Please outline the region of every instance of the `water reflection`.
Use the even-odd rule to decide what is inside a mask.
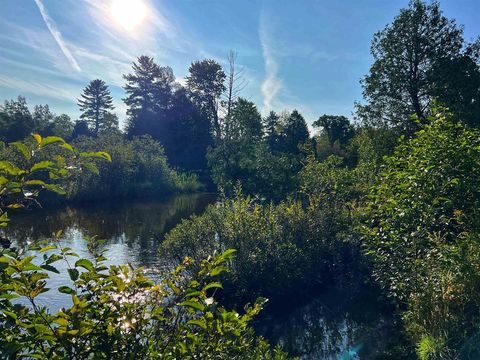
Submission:
[[[190,194],[177,196],[164,201],[154,200],[139,200],[127,202],[105,202],[82,207],[69,206],[54,210],[41,210],[28,213],[17,213],[11,214],[11,221],[5,233],[9,239],[13,241],[14,245],[23,246],[28,242],[51,238],[51,234],[59,230],[64,231],[60,241],[62,246],[69,246],[82,257],[89,257],[84,237],[96,235],[101,239],[106,240],[104,247],[106,251],[105,255],[109,264],[121,264],[130,263],[136,267],[145,267],[147,274],[154,277],[162,264],[158,256],[158,247],[165,234],[184,218],[203,212],[208,204],[215,202],[217,196],[213,194]],[[39,298],[40,303],[47,304],[53,310],[69,305],[69,297],[54,290]],[[52,274],[48,284],[53,290],[69,282],[66,264],[60,261],[56,263],[61,275]]]
[[[390,311],[377,299],[378,291],[366,286],[362,285],[354,289],[343,290],[334,288],[306,303],[291,310],[268,310],[258,320],[255,327],[257,331],[273,343],[279,343],[286,351],[303,359],[319,359],[336,360],[359,359],[372,359],[381,352],[391,337],[394,330],[394,326]]]

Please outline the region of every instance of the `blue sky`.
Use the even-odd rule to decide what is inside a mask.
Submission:
[[[111,0],[0,0],[0,100],[14,98],[20,94],[25,95],[30,106],[47,103],[55,113],[67,113],[75,120],[79,114],[75,101],[90,79],[101,78],[110,85],[119,117],[123,121],[125,117],[125,107],[122,102],[122,74],[129,72],[133,60],[142,53],[153,56],[159,64],[171,66],[180,82],[186,75],[191,61],[209,57],[215,59],[225,66],[225,57],[230,49],[237,50],[239,64],[248,83],[241,95],[255,102],[263,112],[273,109],[277,111],[299,109],[310,123],[324,113],[351,116],[354,102],[362,99],[359,81],[367,72],[372,61],[369,52],[372,35],[389,23],[408,0],[266,0],[262,1],[246,0],[120,0],[126,2],[142,2],[147,14],[134,29],[129,29],[112,15]],[[445,14],[465,26],[465,38],[470,41],[480,34],[480,0],[445,0],[440,2]]]

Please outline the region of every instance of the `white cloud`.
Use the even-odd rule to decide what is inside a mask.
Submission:
[[[265,14],[262,12],[259,23],[259,37],[261,45],[265,68],[265,77],[262,83],[261,88],[263,99],[263,112],[265,113],[273,108],[277,96],[283,87],[282,80],[279,78],[278,73],[279,65],[273,53],[272,44],[269,30],[267,27]]]
[[[56,42],[71,65],[76,71],[81,72],[81,68],[69,50],[61,34],[57,28],[55,22],[51,19],[46,10],[41,0],[34,0],[46,25],[52,36]]]
[[[0,75],[0,85],[10,88],[16,91],[28,93],[40,96],[45,97],[72,102],[76,100],[77,94],[75,90],[67,90],[63,88],[55,86],[47,85],[41,83],[29,81],[25,81],[17,78],[13,78],[5,75]]]

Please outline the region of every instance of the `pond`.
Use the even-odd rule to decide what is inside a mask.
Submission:
[[[217,200],[216,194],[191,194],[177,196],[164,200],[137,200],[125,202],[106,202],[91,204],[87,206],[67,206],[56,209],[43,209],[28,213],[18,213],[12,215],[7,235],[14,243],[21,244],[51,237],[52,233],[62,229],[61,245],[70,247],[81,256],[87,256],[87,251],[84,237],[95,235],[106,241],[105,245],[107,262],[113,264],[130,263],[134,266],[143,266],[148,275],[154,278],[158,273],[162,264],[158,256],[157,249],[165,234],[183,219],[193,214],[200,214],[210,204]],[[377,292],[360,283],[353,289],[331,289],[320,295],[315,295],[310,301],[278,311],[267,307],[255,324],[255,330],[273,343],[279,343],[292,354],[302,356],[303,359],[369,359],[382,349],[391,336],[392,319],[389,312],[377,299]],[[53,310],[69,305],[71,298],[54,290],[40,296],[39,303],[46,305]],[[66,268],[59,266],[61,273],[50,280],[49,287],[54,289],[64,285],[68,278]]]

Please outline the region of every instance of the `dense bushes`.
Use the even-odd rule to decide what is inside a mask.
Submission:
[[[81,137],[74,142],[75,146],[84,151],[101,148],[110,153],[113,161],[109,164],[100,164],[99,173],[82,174],[70,190],[69,196],[75,199],[83,199],[104,197],[105,198],[114,198],[132,196],[154,196],[170,194],[175,192],[190,191],[198,190],[200,186],[194,175],[180,174],[169,167],[166,156],[160,143],[147,136],[138,137],[128,141],[121,134],[101,136],[95,138],[87,137]]]
[[[158,196],[181,192],[191,192],[198,191],[201,186],[195,175],[180,173],[172,169],[168,163],[162,147],[160,143],[147,136],[138,137],[128,141],[119,132],[91,137],[83,136],[77,139],[73,143],[76,148],[86,153],[90,153],[96,149],[102,149],[111,154],[111,162],[97,162],[97,170],[88,165],[84,170],[63,183],[66,193],[66,198],[74,201],[113,198],[123,198],[137,196]],[[15,162],[24,162],[20,153],[12,148],[5,148],[0,154],[3,159],[9,159]],[[45,157],[55,157],[63,154],[66,149],[47,149]],[[54,201],[63,201],[63,198],[56,197]],[[44,201],[52,201],[51,197]]]
[[[348,170],[339,167],[338,160],[332,159],[325,163],[319,163],[312,159],[301,175],[304,201],[287,201],[276,205],[270,204],[264,205],[239,194],[231,199],[225,199],[219,204],[209,207],[204,214],[184,221],[170,232],[161,246],[161,256],[177,260],[187,256],[201,258],[215,250],[220,251],[226,248],[234,247],[238,252],[235,260],[232,265],[232,271],[225,280],[236,297],[248,297],[260,295],[275,299],[279,296],[297,294],[306,288],[313,289],[331,281],[337,275],[345,272],[347,267],[354,269],[359,260],[357,242],[352,224],[353,220],[350,205],[357,195],[350,189],[352,178]]]
[[[463,347],[470,338],[477,335],[480,318],[480,270],[479,223],[478,219],[480,200],[480,132],[455,123],[449,114],[436,109],[428,124],[411,140],[397,147],[393,156],[389,157],[373,191],[366,208],[364,228],[367,252],[374,259],[374,276],[403,310],[406,327],[418,344],[418,352],[422,359],[457,358]]]

